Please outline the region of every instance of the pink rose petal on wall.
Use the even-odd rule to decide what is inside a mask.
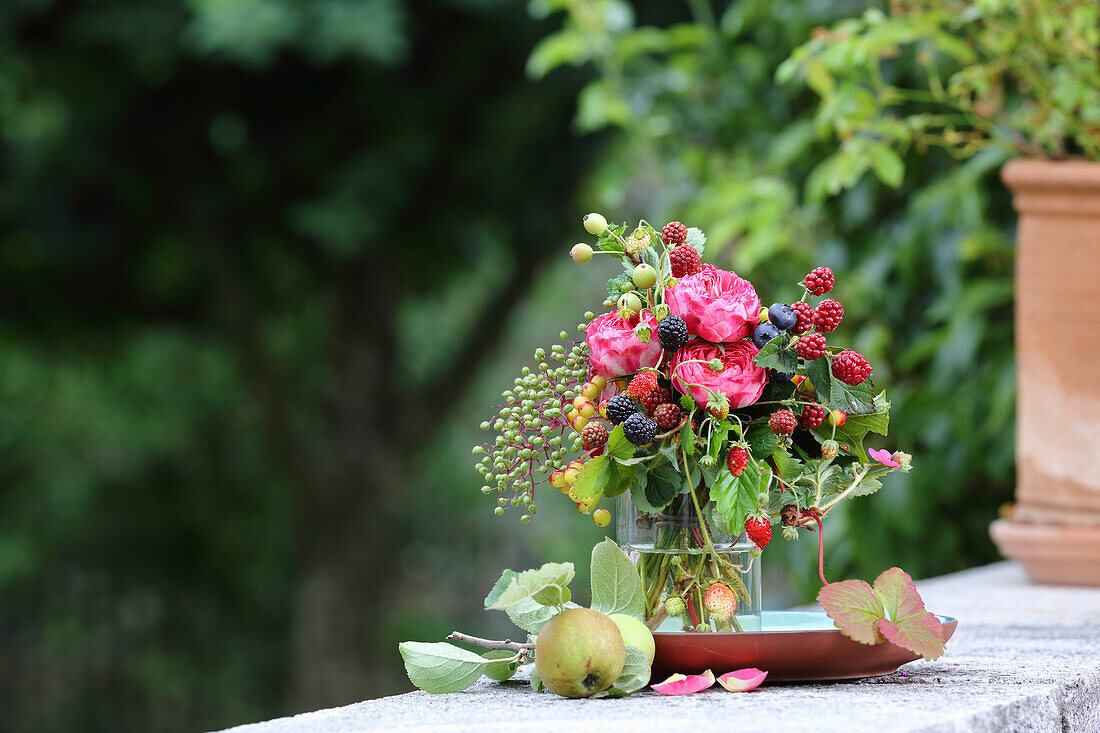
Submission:
[[[892,468],[899,468],[901,464],[893,460],[893,454],[887,450],[875,450],[873,449],[869,451],[869,455],[874,459],[883,465]]]
[[[683,695],[697,693],[714,685],[715,679],[712,670],[706,670],[705,674],[697,675],[674,674],[662,682],[651,685],[652,689],[664,695]]]
[[[746,692],[755,689],[763,682],[767,675],[767,672],[754,668],[744,668],[746,669],[735,670],[720,676],[717,680],[722,687],[731,692]]]

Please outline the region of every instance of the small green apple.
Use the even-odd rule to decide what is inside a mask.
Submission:
[[[619,613],[608,616],[618,626],[625,645],[634,647],[645,653],[652,664],[655,653],[655,645],[654,638],[649,628],[640,620],[627,614]]]

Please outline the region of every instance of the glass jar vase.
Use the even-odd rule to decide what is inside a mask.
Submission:
[[[646,622],[652,629],[662,631],[760,631],[761,608],[760,557],[752,557],[753,544],[744,533],[736,537],[718,527],[712,519],[713,508],[704,486],[694,490],[700,505],[697,509],[690,493],[679,496],[660,513],[646,513],[638,511],[627,492],[619,498],[617,540],[639,569],[646,597]],[[735,610],[725,619],[721,603],[715,612],[709,611],[703,601],[709,588],[718,584],[726,585],[735,600]],[[670,616],[668,610],[676,610],[678,603],[665,604],[670,595],[682,598],[684,610],[677,616]],[[711,594],[716,597],[731,596],[729,592],[719,586]]]

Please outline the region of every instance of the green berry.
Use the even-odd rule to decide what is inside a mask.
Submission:
[[[606,218],[602,215],[598,213],[589,213],[583,217],[583,223],[585,230],[591,234],[596,235],[602,234],[609,227]]]
[[[617,306],[620,311],[627,310],[637,313],[642,308],[642,302],[638,295],[633,292],[628,292],[621,296],[620,297],[617,302]]]
[[[653,287],[657,281],[657,272],[651,265],[643,263],[635,267],[632,274],[632,279],[635,285],[643,289],[647,289]]]
[[[674,595],[667,598],[664,603],[664,608],[667,614],[674,617],[682,614],[686,609],[686,605],[684,599],[679,596]]]
[[[593,250],[588,244],[582,243],[577,243],[570,251],[570,255],[574,261],[580,264],[584,264],[590,262],[593,257]]]

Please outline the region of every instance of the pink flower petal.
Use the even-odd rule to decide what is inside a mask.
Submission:
[[[764,680],[768,672],[753,668],[744,668],[746,669],[735,670],[718,677],[718,683],[727,690],[731,692],[746,692],[757,688]]]
[[[894,461],[891,452],[885,449],[877,450],[872,449],[868,452],[870,456],[881,464],[891,468],[899,468],[901,463]]]
[[[681,695],[697,693],[710,687],[716,682],[712,670],[707,670],[701,675],[693,675],[673,674],[663,682],[651,685],[652,689],[664,695]]]

